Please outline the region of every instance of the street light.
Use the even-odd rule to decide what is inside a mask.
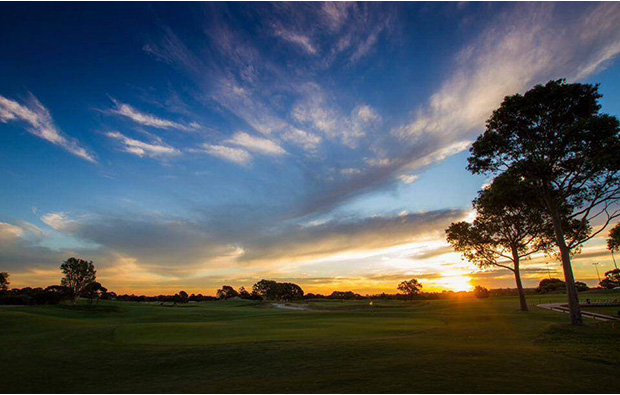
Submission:
[[[600,273],[599,275],[598,267],[599,263],[597,262],[593,263],[591,263],[595,266],[599,283],[601,282]]]
[[[551,276],[550,271],[548,266],[549,262],[547,262],[549,261],[545,262],[546,266],[546,268],[548,272],[549,279],[551,279]]]

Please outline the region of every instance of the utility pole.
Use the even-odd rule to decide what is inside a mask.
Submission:
[[[601,282],[600,273],[599,275],[598,267],[599,263],[597,262],[593,263],[591,263],[595,266],[599,283]]]

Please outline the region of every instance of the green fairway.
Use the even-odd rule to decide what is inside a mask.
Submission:
[[[444,392],[617,392],[615,382],[620,366],[620,329],[613,330],[610,323],[575,328],[565,324],[568,318],[565,314],[534,308],[528,313],[517,312],[518,302],[516,298],[492,298],[484,300],[444,300],[409,302],[356,302],[322,301],[304,303],[311,311],[275,309],[271,304],[239,301],[207,302],[173,307],[125,302],[102,302],[94,310],[84,306],[0,307],[0,331],[4,349],[0,356],[3,375],[3,392]],[[530,298],[531,303],[563,301],[562,294]]]

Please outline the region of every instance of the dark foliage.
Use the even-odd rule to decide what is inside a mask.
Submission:
[[[219,299],[223,299],[223,300],[232,298],[237,297],[239,297],[239,293],[232,287],[227,285],[225,285],[220,289],[218,289],[216,295]]]
[[[0,304],[7,305],[34,305],[57,304],[65,300],[69,300],[72,296],[72,291],[66,287],[62,286],[50,286],[44,289],[39,287],[37,288],[33,288],[27,287],[19,289],[15,288],[10,290],[0,291]]]
[[[523,95],[519,94],[506,97],[487,122],[485,132],[473,143],[468,169],[475,174],[496,174],[510,172],[532,186],[538,197],[538,203],[553,224],[554,242],[560,253],[566,283],[571,322],[580,325],[582,320],[571,262],[571,254],[577,253],[583,243],[600,233],[620,213],[614,206],[620,197],[620,124],[617,118],[600,112],[598,85],[587,84],[567,84],[563,79],[536,86]],[[595,218],[602,220],[603,226],[593,231],[589,222]]]
[[[489,298],[490,294],[489,290],[486,288],[478,285],[474,288],[473,292],[474,296],[479,299]]]
[[[620,269],[615,269],[605,272],[605,278],[600,282],[600,286],[603,288],[612,289],[619,287],[620,287]]]
[[[253,285],[253,294],[267,300],[289,301],[302,299],[304,295],[302,288],[296,284],[290,283],[279,283],[275,281],[264,279]]]

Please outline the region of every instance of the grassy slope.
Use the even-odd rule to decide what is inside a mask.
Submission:
[[[583,307],[583,310],[596,313],[603,314],[611,316],[616,317],[620,316],[620,307],[618,306],[585,306],[587,307]]]
[[[115,302],[104,303],[95,311],[85,311],[82,306],[0,307],[0,335],[3,345],[0,361],[3,374],[2,392],[598,392],[616,392],[610,385],[620,366],[620,330],[612,330],[610,324],[575,328],[565,325],[567,315],[534,308],[528,313],[516,312],[517,300],[513,298],[492,298],[485,300],[443,300],[424,302],[378,302],[372,308],[365,302],[324,301],[309,304],[318,311],[280,310],[247,302],[213,302],[177,307]],[[562,295],[542,296],[542,302],[561,301]],[[539,296],[530,301],[538,304]]]

